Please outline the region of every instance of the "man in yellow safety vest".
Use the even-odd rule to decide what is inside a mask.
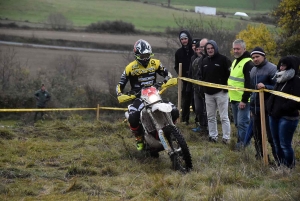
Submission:
[[[250,72],[254,65],[250,56],[250,54],[246,49],[246,45],[244,41],[240,39],[238,39],[233,42],[233,51],[235,59],[232,64],[229,78],[228,79],[228,85],[233,87],[246,88],[251,89]],[[229,96],[235,125],[237,129],[238,134],[238,138],[236,146],[238,150],[243,146],[243,144],[247,129],[249,125],[250,119],[250,98],[251,92],[245,91],[229,90]]]

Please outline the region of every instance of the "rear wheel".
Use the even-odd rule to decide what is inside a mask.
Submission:
[[[178,170],[185,173],[191,170],[192,168],[192,161],[190,152],[186,142],[179,130],[174,126],[170,125],[166,127],[163,130],[171,148],[173,152],[170,156],[172,163],[172,165],[173,169]]]

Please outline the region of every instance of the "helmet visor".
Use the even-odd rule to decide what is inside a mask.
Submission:
[[[149,60],[150,58],[153,54],[148,53],[146,54],[140,54],[136,55],[137,59],[145,60]]]

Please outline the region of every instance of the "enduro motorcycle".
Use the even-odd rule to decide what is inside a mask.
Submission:
[[[178,170],[185,173],[192,169],[192,161],[190,152],[186,142],[183,136],[180,131],[175,125],[172,120],[171,113],[172,107],[169,103],[164,103],[160,95],[164,91],[171,86],[177,85],[177,78],[170,78],[166,83],[160,82],[157,83],[152,86],[142,88],[140,92],[136,93],[132,91],[130,91],[118,97],[119,104],[127,101],[134,100],[138,95],[142,101],[144,106],[140,113],[140,121],[143,128],[145,151],[149,151],[151,156],[158,157],[158,152],[165,151],[167,152],[171,160],[173,169]],[[124,116],[128,119],[129,115],[127,111]]]

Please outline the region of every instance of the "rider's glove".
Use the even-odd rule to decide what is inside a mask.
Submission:
[[[171,77],[167,76],[165,77],[163,82],[166,83],[170,78]]]

